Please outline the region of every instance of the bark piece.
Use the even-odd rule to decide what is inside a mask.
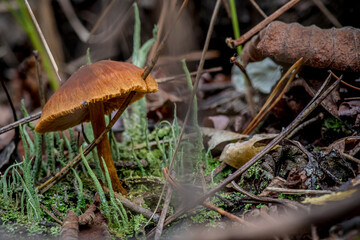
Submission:
[[[305,27],[297,23],[286,24],[286,23],[275,21],[270,24],[257,35],[252,38],[251,41],[246,44],[242,55],[242,59],[245,64],[251,61],[258,61],[263,59],[269,57],[278,62],[287,63],[293,63],[301,57],[304,57],[304,64],[316,68],[326,68],[343,71],[360,72],[360,29],[350,27],[325,29],[321,29],[314,25]]]
[[[70,210],[68,212],[62,228],[60,240],[101,240],[110,240],[111,238],[109,231],[107,226],[108,222],[107,218],[101,213],[100,208],[100,195],[96,194],[93,202],[88,208],[84,214],[78,216]]]

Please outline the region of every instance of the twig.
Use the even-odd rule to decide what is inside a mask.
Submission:
[[[249,105],[251,116],[251,117],[255,117],[256,113],[255,104],[254,105],[253,95],[255,92],[254,88],[253,87],[252,82],[246,70],[242,64],[240,63],[236,57],[231,57],[230,59],[243,73],[245,77],[245,94],[246,100]]]
[[[44,106],[46,102],[45,97],[43,86],[42,78],[42,74],[40,68],[39,56],[37,51],[36,50],[32,52],[34,53],[33,54],[35,59],[36,67],[36,71],[38,83],[38,87],[40,99],[41,108],[42,107]]]
[[[287,139],[291,139],[295,134],[307,126],[315,122],[324,118],[324,114],[322,112],[320,113],[316,116],[315,117],[308,120],[301,124],[296,128],[288,135]]]
[[[226,166],[228,165],[223,162],[221,162],[209,175],[205,177],[205,181],[208,183],[209,182],[214,178],[221,172],[226,168]]]
[[[250,0],[251,3],[260,14],[265,18],[267,18],[268,17],[259,6],[255,1],[256,0]]]
[[[113,6],[115,4],[116,0],[112,0],[108,6],[106,7],[104,11],[96,22],[94,26],[88,35],[85,41],[86,42],[88,42],[94,33],[98,28],[100,25],[100,24]]]
[[[341,24],[337,19],[327,8],[321,0],[312,0],[313,2],[328,19],[335,27],[340,28],[343,26]]]
[[[41,114],[41,112],[34,114],[19,120],[12,123],[1,128],[0,129],[0,135],[13,129],[18,127],[21,123],[22,125],[33,121],[40,118]]]
[[[343,80],[341,80],[341,83],[347,86],[356,90],[360,91],[360,88],[354,86],[348,83]],[[337,79],[339,78],[333,73],[334,72],[329,71],[332,75],[334,77]]]
[[[158,28],[158,37],[154,44],[153,45],[148,55],[149,59],[152,59],[158,46],[160,38],[162,35],[164,28],[165,19],[168,12],[169,15],[170,14],[174,11],[175,4],[174,6],[175,1],[173,1],[169,9],[169,4],[172,2],[169,0],[162,0],[162,6],[159,19],[157,24]]]
[[[115,192],[114,191],[114,196],[126,207],[131,210],[142,215],[147,218],[151,218],[153,214],[152,211],[151,211],[140,206],[139,206],[126,198]],[[153,217],[153,219],[156,223],[159,219],[159,216],[160,215],[156,214]],[[102,186],[104,190],[104,191],[107,195],[109,193],[109,189],[105,186]]]
[[[58,71],[58,67],[52,53],[50,49],[39,25],[36,19],[28,2],[28,0],[24,0],[25,4],[33,22],[39,35],[42,42],[45,48],[47,54],[50,60],[52,66],[59,81],[61,81],[60,75],[59,75]]]
[[[53,220],[61,225],[64,223],[59,219],[52,213],[42,204],[40,204],[40,206],[43,210],[45,212],[50,216]]]
[[[5,83],[3,79],[1,78],[0,77],[1,84],[3,88],[11,108],[14,120],[15,121],[17,121],[18,118],[17,117],[16,111],[12,100],[10,95],[8,91]],[[19,128],[16,126],[14,138],[13,138],[15,146],[15,152],[17,152],[17,146],[19,142],[20,138]],[[0,133],[1,135],[1,131],[3,128],[0,129]]]
[[[268,197],[261,197],[251,193],[243,189],[237,184],[236,185],[235,181],[232,181],[231,183],[234,189],[243,194],[246,195],[252,199],[262,202],[268,202],[281,204],[286,206],[292,209],[297,210],[301,209],[305,209],[305,207],[299,203],[286,199],[280,199]]]
[[[316,226],[312,224],[311,226],[311,230],[312,240],[319,240],[319,235],[318,237]]]
[[[266,191],[277,192],[285,194],[327,194],[332,193],[332,191],[326,190],[317,190],[299,189],[290,189],[274,187],[268,187],[264,190]]]
[[[341,152],[340,151],[340,155],[348,159],[349,160],[350,160],[358,164],[360,164],[360,159],[358,159],[348,154]]]
[[[203,206],[207,207],[207,208],[217,212],[222,215],[236,222],[243,224],[247,226],[255,227],[255,225],[239,217],[224,210],[214,205],[209,202],[204,201],[202,204]]]
[[[156,63],[158,59],[161,52],[165,45],[165,43],[169,37],[172,32],[175,28],[173,27],[174,28],[170,28],[168,32],[166,34],[163,39],[158,46],[158,47],[153,57],[150,62],[150,63],[147,68],[146,66],[144,73],[142,75],[143,79],[147,79],[143,77],[149,75]],[[184,0],[178,12],[174,26],[177,23],[181,15],[189,0]]]
[[[260,159],[267,153],[283,139],[311,113],[322,101],[332,91],[337,87],[339,83],[342,78],[342,76],[330,86],[323,92],[322,90],[325,86],[326,81],[325,80],[323,87],[319,90],[323,93],[316,94],[314,98],[310,102],[299,115],[295,118],[291,124],[287,127],[275,138],[266,146],[258,153],[251,159],[236,171],[225,179],[215,187],[211,189],[205,194],[192,202],[188,204],[186,208],[182,208],[177,211],[171,216],[166,220],[164,224],[166,225],[172,222],[180,216],[185,213],[186,210],[191,208],[203,202],[208,197],[213,195],[217,192],[223,188],[229,183],[234,180],[238,177]],[[332,75],[328,75],[328,79],[330,79]]]
[[[86,42],[89,38],[89,32],[83,25],[78,18],[71,4],[70,0],[60,0],[56,1],[58,2],[64,13],[69,22],[73,29],[76,34],[82,42]]]
[[[118,168],[123,168],[138,169],[139,167],[138,163],[135,161],[116,161],[118,162],[114,162],[115,167]],[[148,164],[147,160],[142,159],[138,161],[144,169],[145,168],[149,166],[149,162]],[[89,162],[90,167],[94,167],[95,165],[95,163],[93,162]]]
[[[276,11],[257,25],[250,30],[239,38],[235,40],[234,40],[230,38],[226,40],[226,41],[229,46],[229,47],[234,48],[244,43],[254,35],[265,27],[281,15],[287,11],[300,1],[301,0],[291,0]]]
[[[231,12],[228,0],[222,0],[222,3],[225,9],[227,14],[230,19],[232,18]]]
[[[162,234],[163,229],[163,225],[167,214],[173,190],[171,186],[169,184],[167,187],[167,191],[164,202],[163,207],[158,223],[156,227],[155,235],[154,239],[157,240],[159,240]],[[166,173],[163,170],[164,174]]]
[[[170,81],[181,78],[186,77],[186,75],[184,74],[181,74],[177,75],[168,77],[160,78],[156,79],[157,83],[162,83]],[[215,68],[205,69],[200,73],[207,73],[218,72],[222,70],[222,67],[213,67]],[[191,72],[190,75],[193,76],[197,74],[197,72]]]

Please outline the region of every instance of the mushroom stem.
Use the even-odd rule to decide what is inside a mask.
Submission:
[[[110,177],[113,189],[115,192],[119,192],[125,195],[128,193],[121,184],[116,171],[113,160],[110,147],[109,140],[106,135],[97,146],[97,150],[100,161],[100,164],[103,172],[105,173],[103,164],[101,160],[101,156],[103,158],[107,167]],[[90,119],[92,126],[95,139],[98,138],[105,128],[106,127],[104,117],[104,108],[103,103],[100,102],[96,103],[90,103],[89,105]]]

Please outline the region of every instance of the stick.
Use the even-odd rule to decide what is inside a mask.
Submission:
[[[140,206],[139,206],[126,198],[115,192],[114,191],[114,195],[124,206],[137,213],[139,213],[146,217],[146,218],[150,218],[152,215],[153,214],[152,211],[151,211]],[[159,215],[157,214],[156,214],[155,215],[153,218],[153,219],[156,223],[159,219]],[[109,190],[106,186],[102,186],[105,193],[108,194],[109,192]]]
[[[18,127],[21,123],[22,125],[33,121],[40,118],[41,114],[41,112],[37,112],[39,113],[34,114],[19,120],[12,123],[8,125],[1,128],[0,129],[0,135],[13,129]]]
[[[264,190],[267,191],[276,192],[286,194],[329,194],[334,192],[327,190],[316,190],[298,189],[290,189],[274,187],[268,187]]]
[[[162,234],[163,229],[163,225],[164,223],[170,202],[173,190],[171,186],[169,185],[167,185],[167,192],[166,194],[164,203],[163,208],[161,213],[160,218],[156,227],[155,236],[154,238],[155,240],[159,240]],[[163,172],[166,178],[166,173],[163,169]]]
[[[244,43],[248,40],[254,35],[264,28],[270,23],[276,19],[281,15],[287,11],[300,1],[301,0],[291,0],[276,11],[268,17],[262,21],[246,33],[239,38],[235,40],[234,40],[230,38],[226,40],[226,41],[229,46],[229,47],[234,48]]]
[[[186,77],[186,74],[181,74],[177,75],[168,77],[160,78],[156,79],[157,83],[162,83],[166,82],[180,78]],[[215,68],[205,69],[200,73],[207,73],[218,72],[222,70],[222,67],[213,67]],[[193,76],[197,74],[197,72],[191,72],[190,75]]]
[[[231,57],[230,60],[232,62],[242,71],[245,77],[245,97],[250,109],[251,117],[255,117],[256,113],[255,104],[254,105],[253,95],[255,92],[254,88],[253,87],[252,82],[246,70],[243,65],[239,62],[237,58],[233,57]]]
[[[267,18],[268,17],[259,6],[255,1],[256,0],[250,0],[251,3],[260,14],[265,18]]]

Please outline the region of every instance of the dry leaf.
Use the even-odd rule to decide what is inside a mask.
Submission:
[[[221,130],[210,128],[208,128],[202,127],[201,130],[204,136],[205,137],[210,138],[207,143],[208,143],[209,149],[213,149],[222,143],[227,142],[233,141],[244,140],[248,138],[248,135],[241,134],[225,130]]]
[[[323,195],[319,197],[307,198],[303,201],[301,202],[304,204],[323,205],[324,205],[329,202],[334,201],[340,201],[347,198],[351,197],[356,191],[356,189],[352,189],[347,191],[334,193],[328,194]]]
[[[239,168],[243,165],[259,152],[273,139],[278,135],[276,134],[259,134],[254,136],[248,140],[243,142],[231,143],[226,146],[223,151],[220,157],[220,160],[235,168]]]

